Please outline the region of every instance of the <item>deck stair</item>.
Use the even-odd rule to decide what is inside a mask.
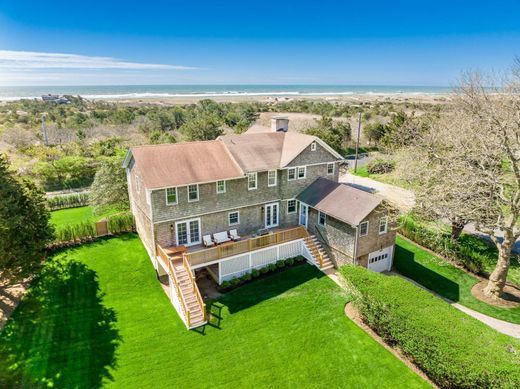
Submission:
[[[314,257],[316,265],[323,271],[333,268],[334,266],[327,253],[323,247],[321,242],[317,238],[315,235],[310,235],[304,238],[304,243],[311,254]]]
[[[207,323],[206,312],[206,308],[201,296],[189,265],[186,260],[180,259],[171,260],[171,265],[170,270],[174,273],[172,278],[177,284],[178,289],[185,316],[186,324],[189,329],[199,327]]]

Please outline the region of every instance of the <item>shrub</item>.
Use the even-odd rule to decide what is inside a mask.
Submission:
[[[286,264],[289,266],[293,265],[295,263],[295,259],[293,258],[289,258],[285,260]]]
[[[235,286],[241,283],[241,279],[239,277],[235,277],[230,280],[230,284],[231,286]]]
[[[344,266],[340,270],[354,296],[354,302],[366,323],[380,335],[387,343],[395,345],[441,387],[459,387],[514,388],[520,387],[520,371],[517,354],[520,349],[520,341],[501,334],[452,307],[443,301],[409,282],[398,277],[385,276],[356,266]]]
[[[464,266],[469,270],[475,273],[483,273],[486,264],[492,264],[496,262],[497,254],[495,249],[484,242],[480,238],[466,234],[461,235],[458,241],[453,241],[448,232],[440,231],[436,231],[417,221],[413,215],[407,215],[401,218],[399,225],[399,232],[404,236],[431,250]]]
[[[224,281],[221,283],[221,287],[225,289],[229,287],[230,287],[230,282],[226,280],[227,281]]]
[[[276,265],[278,268],[282,268],[285,267],[286,264],[284,260],[281,260],[277,262]]]
[[[71,194],[51,197],[47,198],[47,203],[50,210],[55,210],[69,208],[84,206],[88,204],[89,195],[86,193],[79,193],[75,194]]]
[[[248,273],[244,274],[241,278],[241,280],[245,282],[245,281],[249,281],[253,278],[252,277],[250,273]]]
[[[272,271],[276,270],[277,266],[276,263],[272,263],[268,265],[268,271]]]
[[[367,165],[367,172],[370,174],[381,174],[388,173],[394,170],[395,166],[395,162],[393,161],[381,158],[376,158],[378,159],[371,160]]]
[[[265,266],[261,268],[260,267],[260,272],[261,274],[265,274],[265,273],[269,272],[269,266]]]
[[[135,229],[134,219],[132,214],[128,212],[129,213],[124,213],[113,215],[107,218],[109,232],[112,234],[117,234],[117,233],[134,231]]]
[[[305,257],[304,257],[300,255],[296,257],[293,259],[297,262],[302,262],[306,261]]]
[[[259,276],[260,275],[260,271],[257,269],[253,269],[251,273],[252,277],[255,278]]]

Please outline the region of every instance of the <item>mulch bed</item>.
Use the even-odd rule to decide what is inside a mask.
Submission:
[[[494,299],[489,297],[484,294],[484,290],[488,283],[487,279],[482,281],[474,285],[471,291],[472,295],[476,298],[490,305],[495,306],[501,308],[514,308],[520,306],[520,288],[510,284],[506,284],[504,288],[504,293],[501,299]]]

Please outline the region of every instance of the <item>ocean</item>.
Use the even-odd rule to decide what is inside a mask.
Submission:
[[[101,85],[98,86],[0,86],[0,100],[7,101],[25,98],[38,98],[46,94],[52,94],[81,96],[88,99],[135,99],[158,98],[193,97],[208,98],[226,96],[286,96],[290,97],[307,96],[373,95],[383,95],[415,94],[420,95],[424,94],[435,95],[451,93],[452,88],[435,86],[407,86],[359,85],[119,85],[115,86]]]

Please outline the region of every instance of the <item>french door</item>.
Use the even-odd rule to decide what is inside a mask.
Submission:
[[[268,228],[275,227],[279,225],[279,204],[277,203],[272,203],[274,204],[269,204],[265,206],[265,227]]]
[[[308,206],[300,202],[300,203],[299,224],[305,226],[305,228],[307,228],[308,220]]]
[[[201,242],[200,225],[200,219],[194,219],[192,220],[184,221],[176,223],[176,233],[177,245],[183,245],[188,246],[198,244]]]

